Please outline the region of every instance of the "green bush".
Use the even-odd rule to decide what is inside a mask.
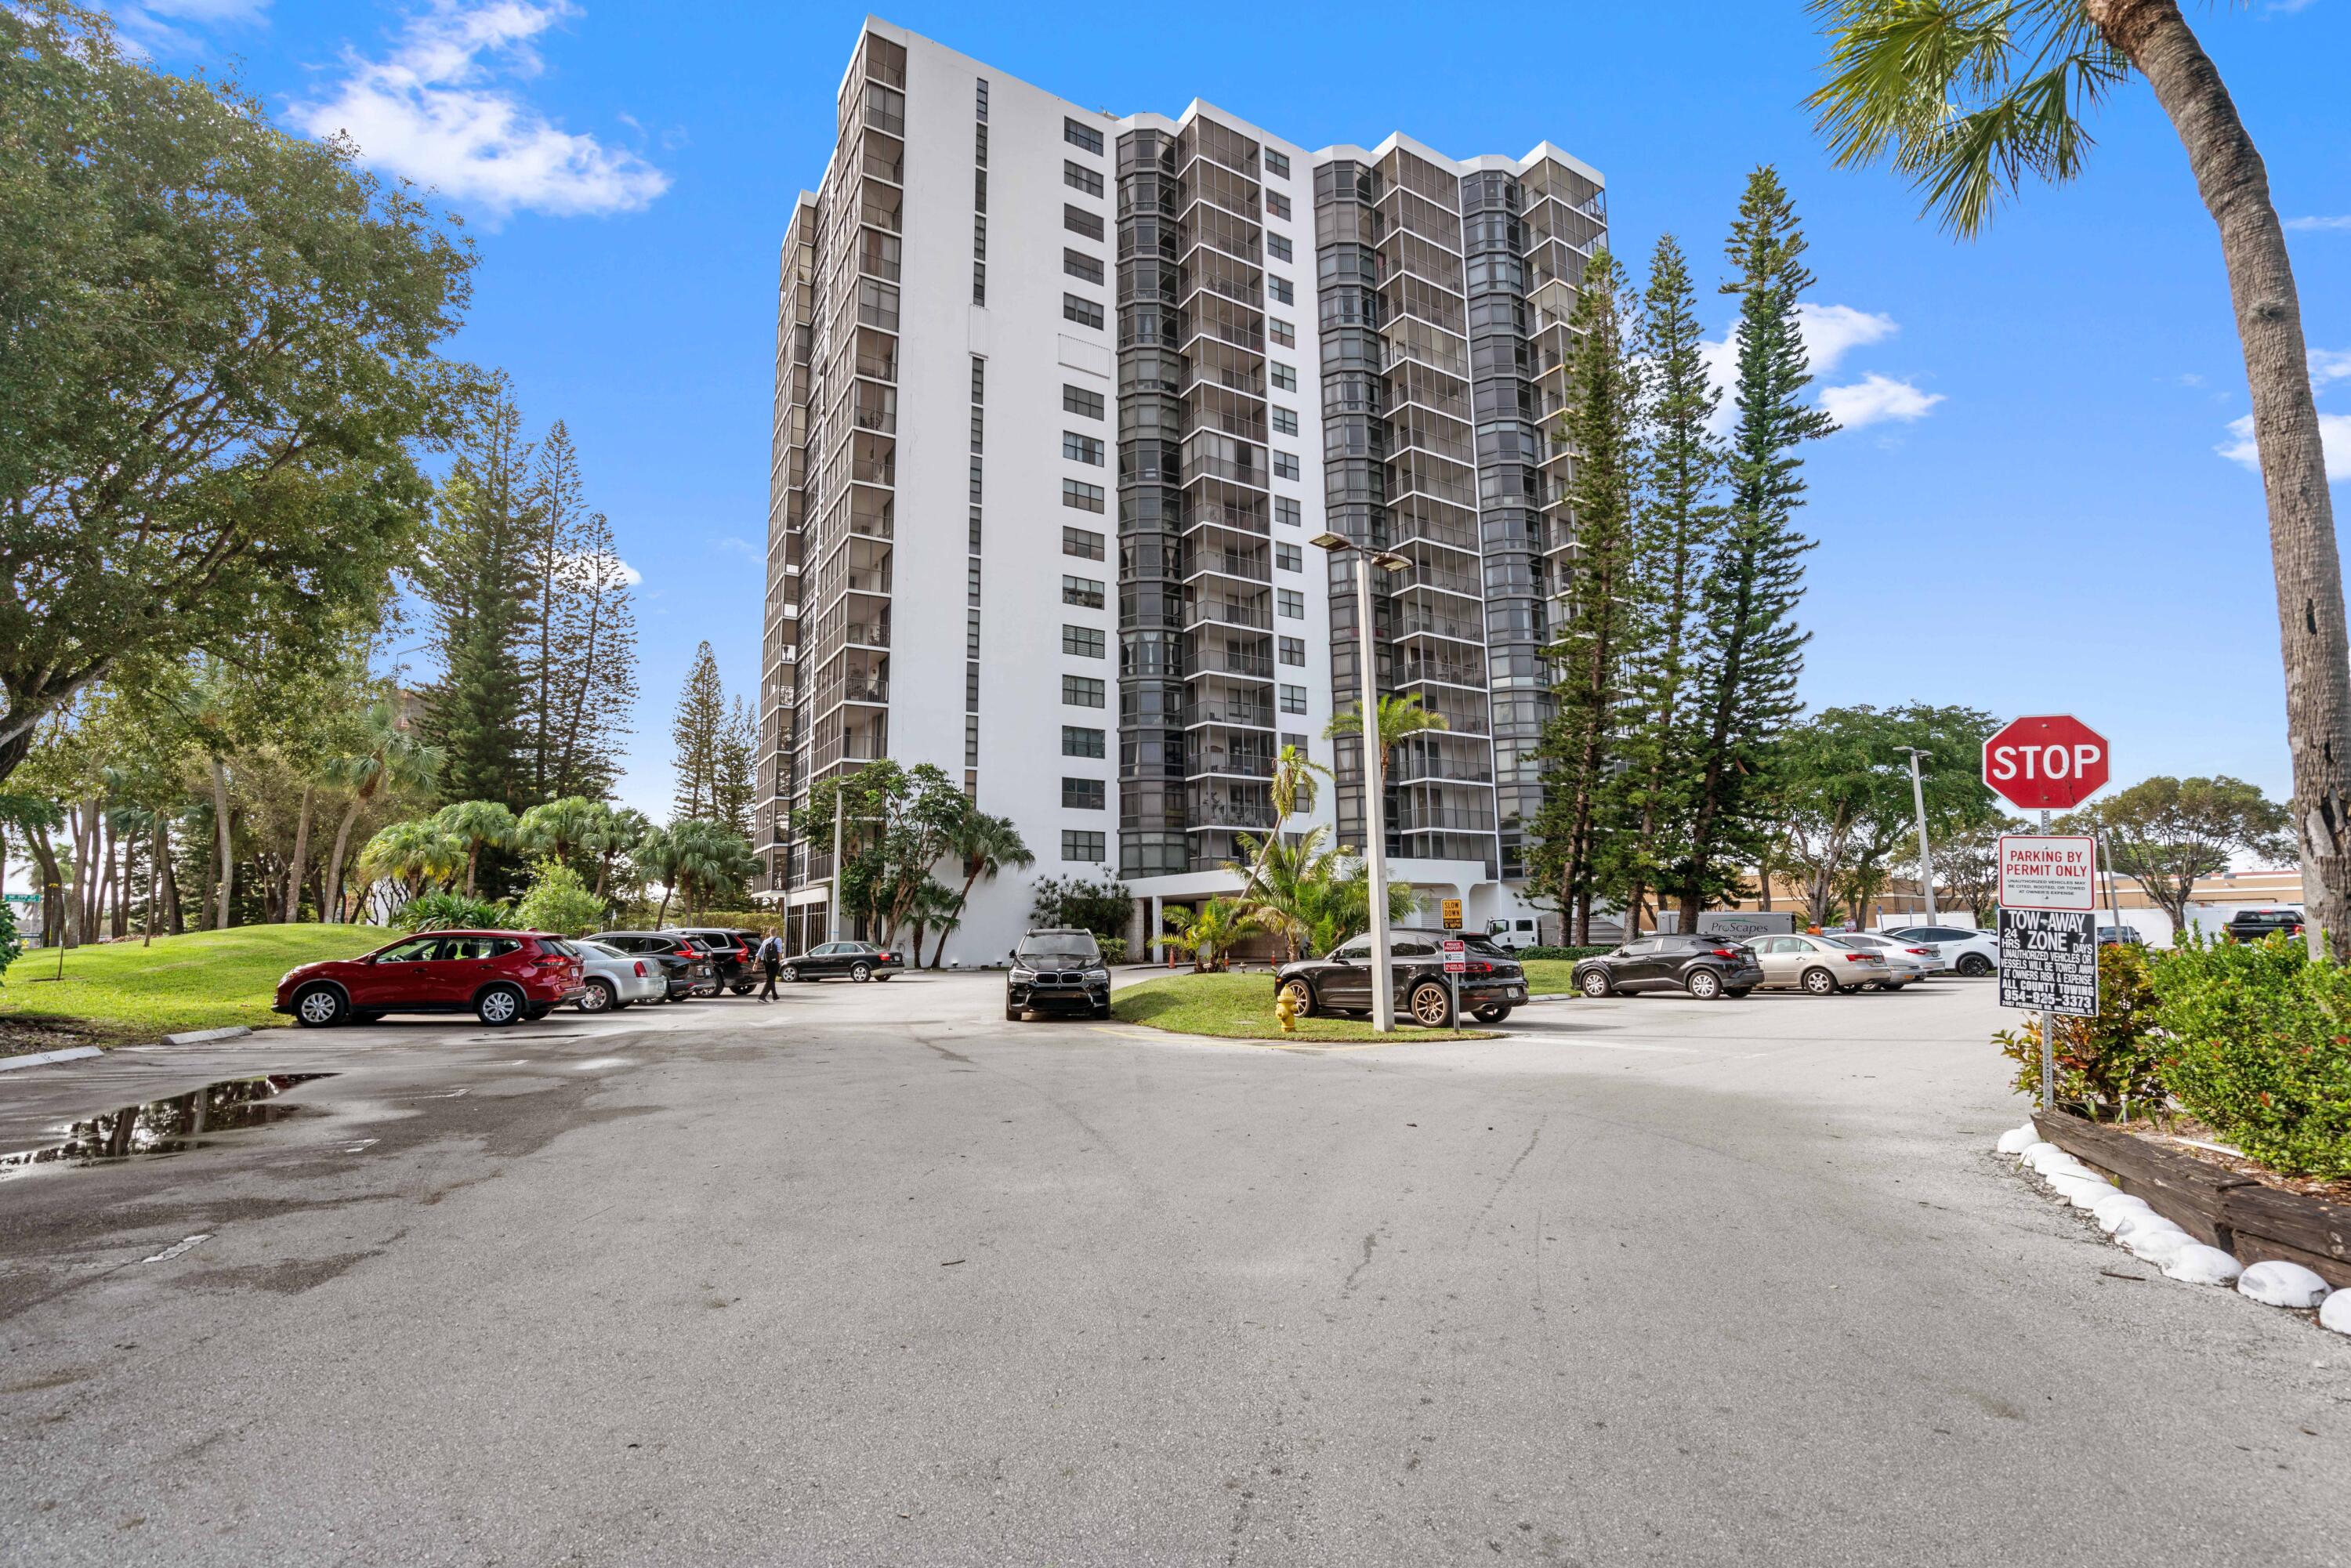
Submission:
[[[568,936],[583,935],[601,927],[605,906],[573,869],[556,861],[542,859],[533,863],[531,886],[515,907],[514,919],[519,928],[549,932]]]
[[[1574,960],[1608,954],[1616,950],[1612,946],[1535,946],[1518,950],[1515,956],[1520,959]]]
[[[0,977],[4,977],[8,967],[22,952],[22,945],[13,911],[6,904],[0,904]]]
[[[2310,962],[2304,941],[2279,934],[2250,945],[2203,941],[2190,933],[2153,965],[2153,990],[2164,1038],[2161,1080],[2182,1108],[2252,1157],[2283,1173],[2334,1178],[2351,1177],[2351,969],[2329,961]]]
[[[2099,954],[2099,1013],[2094,1018],[2061,1017],[2056,1019],[2053,1056],[2057,1071],[2055,1100],[2059,1106],[2094,1120],[2110,1120],[2160,1108],[2167,1095],[2159,1074],[2166,1043],[2156,1032],[2157,1003],[2150,978],[2158,958],[2136,945],[2104,947]],[[2037,1101],[2041,1088],[2040,1030],[2037,1021],[2017,1030],[2001,1030],[1993,1037],[2004,1054],[2018,1064],[2013,1087]]]
[[[516,923],[507,903],[467,897],[453,891],[426,894],[409,902],[388,922],[392,927],[415,932],[448,929],[513,929]]]

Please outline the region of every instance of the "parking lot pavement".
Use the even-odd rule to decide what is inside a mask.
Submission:
[[[81,1075],[34,1068],[0,1083],[0,1130],[16,1148],[58,1119],[229,1074],[321,1071],[273,1102],[298,1113],[174,1155],[0,1178],[0,1401],[12,1562],[211,1563],[2176,1563],[2342,1561],[2351,1348],[2283,1312],[2147,1276],[1987,1153],[2020,1113],[1985,1036],[2003,1022],[1985,985],[1946,981],[1895,996],[1537,1003],[1489,1041],[1413,1039],[1329,1051],[1169,1037],[1120,1023],[1002,1020],[999,976],[911,975],[885,985],[797,987],[772,1008],[734,998],[494,1030],[450,1020],[259,1036],[193,1053],[119,1053]]]

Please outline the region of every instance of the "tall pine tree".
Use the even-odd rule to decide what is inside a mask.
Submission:
[[[432,628],[429,643],[440,666],[421,727],[444,754],[443,789],[448,800],[490,800],[518,809],[533,802],[529,762],[522,748],[528,706],[522,656],[536,631],[533,602],[516,591],[528,573],[538,521],[528,497],[531,446],[521,438],[521,415],[502,379],[475,415],[464,447],[440,490],[417,582]]]
[[[1706,373],[1701,325],[1687,262],[1674,237],[1662,235],[1654,251],[1635,354],[1645,368],[1640,427],[1640,495],[1634,527],[1631,594],[1644,608],[1645,640],[1628,661],[1626,681],[1633,717],[1621,747],[1625,765],[1617,776],[1597,887],[1626,910],[1627,931],[1637,928],[1649,893],[1687,856],[1701,727],[1699,646],[1700,587],[1710,578],[1722,510],[1718,496],[1725,465],[1721,443],[1709,427],[1721,396]]]
[[[756,796],[757,716],[739,695],[733,701],[718,743],[715,773],[715,819],[748,842],[752,839],[753,811]]]
[[[695,662],[681,694],[673,722],[674,786],[673,821],[716,820],[721,804],[719,772],[728,718],[723,686],[712,646],[705,641],[699,644]]]
[[[534,514],[526,590],[533,606],[533,634],[522,658],[529,722],[525,744],[533,799],[547,800],[561,796],[555,779],[565,670],[559,644],[569,607],[569,561],[585,515],[577,452],[564,423],[558,419],[540,444],[531,487]]]
[[[1625,676],[1628,652],[1643,635],[1630,580],[1639,372],[1628,350],[1632,309],[1622,266],[1602,250],[1586,268],[1572,320],[1575,336],[1567,370],[1562,430],[1573,451],[1568,500],[1576,544],[1562,591],[1566,616],[1546,655],[1560,675],[1552,689],[1556,705],[1538,751],[1544,764],[1547,797],[1534,826],[1531,870],[1573,922],[1573,942],[1588,942],[1604,791],[1618,765],[1615,749],[1626,719]]]
[[[549,756],[546,789],[551,797],[608,798],[620,772],[620,754],[638,693],[636,634],[631,590],[636,577],[619,556],[610,524],[602,513],[590,513],[580,522],[564,560],[561,591],[554,601],[555,632],[549,644],[553,664],[546,737]]]
[[[1766,165],[1751,173],[1725,251],[1734,276],[1721,290],[1740,297],[1735,396],[1738,415],[1729,444],[1727,527],[1703,594],[1704,731],[1695,761],[1698,776],[1687,852],[1663,883],[1678,898],[1683,929],[1693,929],[1699,911],[1739,888],[1744,869],[1757,864],[1769,829],[1765,777],[1771,740],[1801,710],[1796,690],[1806,640],[1793,615],[1802,591],[1802,555],[1813,547],[1792,526],[1804,491],[1798,446],[1836,428],[1826,413],[1798,401],[1811,379],[1796,308],[1813,279],[1801,260],[1806,247],[1794,209],[1774,169]]]

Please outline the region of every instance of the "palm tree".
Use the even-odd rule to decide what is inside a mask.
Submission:
[[[601,803],[581,796],[569,796],[533,806],[523,812],[516,827],[516,846],[531,853],[566,862],[598,836],[611,810]]]
[[[1449,730],[1449,721],[1441,714],[1425,707],[1417,693],[1403,696],[1388,694],[1379,696],[1377,710],[1382,751],[1380,778],[1384,785],[1397,740],[1416,733]],[[1361,702],[1333,715],[1323,732],[1328,738],[1362,734],[1362,706]]]
[[[1193,956],[1196,973],[1225,968],[1228,952],[1259,924],[1256,916],[1233,901],[1210,898],[1195,911],[1180,907],[1165,910],[1164,917],[1168,943]]]
[[[477,800],[451,803],[437,812],[434,820],[442,829],[466,841],[464,894],[469,898],[475,895],[478,856],[485,844],[507,848],[515,844],[519,824],[512,810],[501,802]]]
[[[323,885],[327,894],[321,919],[340,917],[342,907],[342,873],[353,826],[366,806],[387,789],[395,793],[422,792],[432,788],[444,758],[439,748],[425,744],[400,726],[397,709],[389,701],[371,703],[360,716],[358,731],[350,748],[328,762],[328,781],[352,792],[337,831]]]
[[[2076,175],[2089,142],[2085,115],[2135,70],[2145,77],[2183,145],[2202,201],[2218,226],[2249,382],[2255,446],[2264,484],[2285,671],[2288,733],[2313,942],[2323,932],[2338,960],[2351,960],[2351,654],[2329,489],[2295,282],[2263,163],[2217,69],[2172,0],[1812,0],[1831,45],[1828,80],[1807,99],[1835,158],[1846,165],[1887,161],[1921,191],[1944,226],[1963,239],[1982,232],[1998,203],[2032,177],[2058,183]]]
[[[964,862],[967,878],[952,906],[953,920],[938,921],[939,940],[928,967],[937,968],[942,959],[946,936],[960,920],[974,885],[982,879],[992,882],[1004,868],[1027,869],[1035,863],[1036,857],[1029,850],[1010,818],[976,811],[967,814],[949,838],[950,852]]]
[[[593,891],[599,898],[607,897],[616,860],[622,855],[635,857],[653,834],[661,831],[643,814],[631,808],[611,809],[582,840],[580,847],[597,855],[597,876]]]
[[[1325,889],[1343,878],[1340,852],[1323,846],[1329,827],[1317,823],[1291,841],[1271,833],[1261,842],[1244,833],[1237,839],[1250,863],[1228,862],[1225,869],[1242,877],[1244,886],[1234,901],[1282,945],[1285,961],[1294,960],[1312,939],[1316,912]]]
[[[412,900],[427,885],[452,881],[467,858],[466,841],[441,827],[436,818],[396,821],[379,831],[361,850],[358,862],[361,875],[371,881],[385,877],[396,882]]]
[[[664,833],[660,855],[666,867],[665,884],[684,894],[688,915],[705,906],[709,897],[721,888],[749,876],[756,866],[748,842],[723,824],[696,818],[674,824]],[[670,892],[665,891],[661,908],[664,915]]]

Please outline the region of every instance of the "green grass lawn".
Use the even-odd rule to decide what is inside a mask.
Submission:
[[[1223,1038],[1316,1041],[1353,1041],[1391,1038],[1435,1040],[1493,1038],[1492,1032],[1478,1030],[1445,1031],[1423,1030],[1401,1019],[1396,1037],[1379,1037],[1367,1021],[1325,1018],[1299,1018],[1295,1034],[1283,1035],[1273,1011],[1274,986],[1268,974],[1179,974],[1121,988],[1113,994],[1113,1011],[1118,1019],[1175,1032]]]
[[[257,1028],[289,1021],[269,1010],[277,981],[288,968],[320,959],[348,957],[380,946],[398,934],[380,927],[321,925],[273,925],[157,938],[144,948],[135,940],[67,950],[60,981],[56,950],[28,949],[9,968],[0,988],[0,1051],[5,1051],[12,1022],[28,1026],[47,1019],[72,1019],[95,1038],[122,1040],[152,1039],[164,1033],[241,1024]]]
[[[1530,995],[1541,995],[1566,993],[1573,991],[1572,975],[1575,961],[1564,959],[1521,960],[1527,977]]]

